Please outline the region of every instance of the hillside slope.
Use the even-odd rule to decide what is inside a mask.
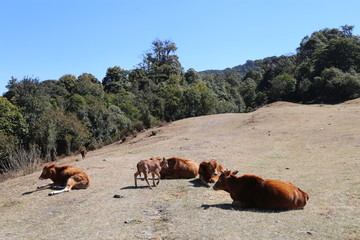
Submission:
[[[358,100],[337,105],[303,105],[280,102],[266,106],[252,113],[240,114],[225,114],[199,117],[180,120],[163,127],[151,129],[124,143],[117,143],[89,153],[86,159],[80,161],[80,155],[63,159],[59,163],[68,163],[87,170],[92,180],[91,186],[86,190],[76,190],[48,198],[49,189],[32,192],[36,187],[52,182],[39,180],[40,171],[29,175],[0,183],[0,239],[219,239],[360,239],[360,205],[360,104]],[[151,156],[174,156],[191,159],[199,163],[203,160],[216,159],[227,168],[239,170],[239,174],[255,174],[265,178],[279,179],[292,182],[309,193],[310,199],[304,210],[277,212],[235,209],[230,206],[232,200],[227,193],[215,191],[199,184],[197,179],[163,180],[155,190],[148,189],[145,182],[139,181],[140,187],[135,190],[133,177],[137,162]],[[117,193],[123,198],[112,198]]]

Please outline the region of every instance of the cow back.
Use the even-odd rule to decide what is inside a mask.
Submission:
[[[271,209],[302,209],[306,204],[309,198],[308,194],[296,186],[291,183],[277,180],[272,180],[267,179],[262,186],[263,200],[258,203],[264,208]]]
[[[86,182],[87,184],[88,185],[90,181],[88,174],[83,170],[78,168],[73,167],[69,165],[63,165],[65,166],[56,167],[56,175],[54,179],[51,179],[54,181],[55,185],[58,185],[65,186],[67,182],[70,177],[74,179],[77,182]]]
[[[160,175],[161,173],[161,178],[169,178],[173,179],[178,178],[194,178],[197,176],[199,167],[197,163],[195,161],[191,160],[183,159],[175,157],[174,157],[167,159],[168,165],[168,167],[163,167],[161,170]]]
[[[254,175],[245,175],[238,177],[231,175],[227,178],[221,177],[221,188],[220,188],[230,193],[231,198],[235,201],[242,207],[267,209],[276,210],[301,209],[305,206],[309,197],[307,193],[291,183],[278,180],[264,179]]]

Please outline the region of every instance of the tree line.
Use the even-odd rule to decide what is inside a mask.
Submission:
[[[303,38],[295,54],[288,56],[270,57],[259,60],[248,61],[243,65],[219,71],[197,72],[194,68],[184,71],[176,53],[177,48],[174,42],[167,40],[156,40],[152,42],[152,48],[145,53],[141,62],[133,70],[124,70],[120,66],[108,67],[105,77],[101,81],[91,74],[85,73],[77,76],[66,74],[56,80],[41,81],[35,78],[24,77],[21,81],[14,78],[8,81],[7,91],[0,99],[0,173],[22,168],[40,161],[53,161],[59,156],[69,155],[82,149],[95,149],[151,127],[159,123],[203,115],[234,112],[238,113],[251,111],[266,104],[281,100],[305,103],[335,103],[360,96],[360,38],[352,33],[354,27],[346,25],[339,28],[323,29]]]

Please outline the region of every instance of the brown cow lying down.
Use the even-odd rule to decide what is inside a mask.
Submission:
[[[230,193],[230,195],[233,200],[232,205],[244,208],[257,208],[277,210],[302,209],[306,204],[309,198],[308,194],[291,183],[275,180],[264,179],[254,175],[244,175],[240,177],[235,176],[238,171],[231,172],[229,171],[223,171],[218,180],[213,187],[214,190],[223,190]]]
[[[199,168],[199,177],[201,181],[201,183],[205,184],[210,183],[215,183],[218,179],[220,175],[222,170],[224,170],[223,166],[220,164],[215,161],[217,160],[212,160],[208,161],[204,161],[200,163]]]
[[[195,161],[191,160],[183,159],[175,157],[172,157],[167,159],[168,167],[163,167],[161,170],[160,175],[161,173],[161,178],[173,179],[182,178],[194,178],[197,176],[199,167],[197,163]]]
[[[88,174],[83,170],[69,165],[57,166],[53,165],[48,165],[44,166],[43,171],[39,179],[48,179],[50,178],[53,182],[52,186],[55,188],[59,188],[60,186],[64,186],[65,188],[61,190],[49,193],[49,196],[61,193],[70,191],[73,187],[76,188],[88,188],[90,181]]]

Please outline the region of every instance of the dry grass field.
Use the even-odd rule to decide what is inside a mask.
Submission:
[[[279,102],[263,107],[252,113],[240,114],[223,114],[186,119],[174,122],[162,127],[151,129],[124,143],[116,143],[98,150],[90,152],[85,160],[81,160],[80,155],[61,159],[58,164],[67,163],[87,170],[92,181],[90,187],[85,190],[77,190],[49,197],[50,189],[34,191],[37,187],[52,182],[39,180],[40,170],[32,174],[0,182],[0,239],[190,239],[360,239],[360,104],[357,99],[346,103],[335,105],[304,105]],[[234,208],[229,205],[232,201],[228,193],[200,185],[198,179],[162,180],[157,188],[150,190],[144,181],[138,181],[140,187],[135,190],[133,176],[136,170],[136,163],[151,156],[178,157],[192,159],[199,163],[203,160],[215,159],[229,169],[239,170],[239,174],[255,174],[264,178],[277,179],[294,183],[310,195],[310,200],[303,210],[277,212]],[[119,194],[122,198],[113,198],[115,194]]]

